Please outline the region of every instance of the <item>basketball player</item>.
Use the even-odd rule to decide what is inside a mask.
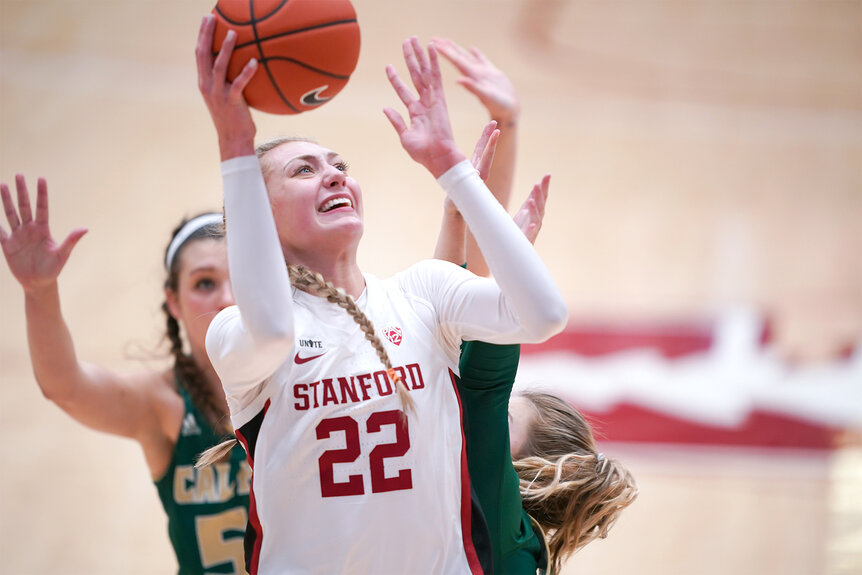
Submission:
[[[168,518],[168,530],[181,575],[201,575],[205,573],[244,573],[242,535],[247,519],[250,470],[241,448],[234,449],[228,460],[204,470],[195,470],[193,458],[231,432],[223,391],[204,349],[205,332],[216,313],[234,302],[229,284],[221,214],[206,214],[183,223],[175,230],[166,254],[165,311],[174,364],[172,369],[119,373],[79,360],[60,306],[58,277],[74,247],[87,230],[75,229],[59,246],[52,238],[49,226],[47,185],[44,179],[38,180],[35,218],[24,177],[17,175],[17,210],[7,184],[0,185],[9,232],[0,227],[0,242],[8,266],[24,290],[28,341],[33,370],[42,393],[77,421],[93,429],[133,439],[139,442]],[[189,339],[187,350],[180,336],[181,324]]]
[[[555,395],[527,391],[510,398],[518,366],[520,345],[495,345],[479,341],[464,341],[460,360],[458,385],[462,406],[470,476],[488,527],[495,573],[514,575],[536,574],[538,568],[547,573],[558,573],[564,559],[594,539],[604,538],[619,515],[638,495],[634,478],[619,462],[598,453],[590,426],[570,404]],[[533,190],[514,218],[531,243],[540,229],[547,195],[547,180]],[[460,234],[437,242],[456,250],[460,240],[463,255],[463,228]],[[450,223],[442,227],[441,236],[459,227]]]
[[[388,66],[389,80],[409,112],[409,125],[392,109],[384,110],[409,155],[428,169],[455,202],[476,237],[497,280],[480,278],[450,263],[429,259],[384,282],[358,270],[355,253],[363,230],[361,191],[339,154],[309,141],[280,140],[254,151],[255,127],[241,91],[257,69],[253,61],[229,84],[224,75],[236,38],[229,34],[215,60],[211,54],[213,22],[209,16],[203,22],[196,52],[200,87],[217,131],[222,162],[230,271],[237,303],[216,316],[207,333],[207,351],[224,385],[233,423],[255,469],[251,498],[248,558],[251,574],[299,571],[371,573],[476,573],[480,569],[469,531],[469,486],[457,398],[452,379],[462,338],[480,338],[499,343],[541,341],[562,329],[566,319],[566,306],[539,258],[454,144],[434,48],[426,52],[415,38],[404,43],[405,58],[418,98]]]
[[[595,538],[604,538],[619,515],[637,497],[637,486],[631,474],[617,461],[598,454],[589,423],[568,403],[550,394],[529,392],[510,397],[517,370],[520,345],[501,346],[477,341],[464,341],[459,367],[459,383],[471,481],[488,525],[494,573],[510,575],[533,575],[539,570],[558,574],[563,560]],[[449,39],[434,39],[434,46],[464,74],[459,82],[480,98],[500,130],[493,166],[486,180],[488,187],[505,208],[511,196],[516,152],[516,132],[519,108],[517,95],[509,79],[475,48],[468,52]],[[483,261],[474,267],[472,258],[481,257],[473,251],[464,221],[451,201],[447,199],[435,257],[468,267],[480,276],[488,273]],[[532,191],[513,219],[530,242],[534,242],[542,225],[549,184],[547,176]]]

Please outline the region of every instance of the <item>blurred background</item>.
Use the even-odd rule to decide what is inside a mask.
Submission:
[[[551,387],[584,411],[596,427],[606,454],[623,460],[639,480],[641,494],[604,541],[594,542],[567,562],[565,574],[862,574],[862,8],[860,1],[721,0],[592,2],[571,0],[353,0],[363,35],[359,64],[348,86],[327,106],[299,116],[256,115],[259,139],[284,133],[309,135],[346,156],[366,198],[366,233],[359,252],[362,269],[384,277],[432,253],[443,199],[434,181],[405,155],[381,108],[400,105],[383,73],[389,62],[403,72],[399,42],[408,35],[449,37],[465,46],[477,46],[514,81],[522,106],[516,199],[545,173],[553,173],[550,203],[537,248],[566,296],[571,314],[569,329],[545,344],[525,349],[518,385]],[[161,311],[162,255],[172,228],[185,215],[221,206],[216,136],[197,90],[193,51],[200,20],[215,4],[207,0],[0,0],[0,181],[13,183],[15,173],[48,178],[55,238],[83,225],[90,230],[73,254],[60,279],[64,311],[82,359],[123,370],[167,364]],[[145,574],[176,572],[163,514],[137,444],[85,429],[41,397],[29,366],[21,289],[4,264],[0,266],[0,447],[0,573]],[[444,70],[453,125],[462,148],[470,150],[487,117],[476,99],[454,83],[458,73],[448,64]]]

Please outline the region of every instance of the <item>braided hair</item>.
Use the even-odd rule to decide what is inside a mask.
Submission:
[[[388,376],[392,382],[406,410],[415,410],[415,405],[407,390],[406,385],[395,370],[382,342],[376,334],[372,322],[358,306],[353,298],[342,289],[325,280],[322,275],[301,265],[287,264],[291,284],[298,289],[314,295],[322,297],[344,309],[354,320],[363,332],[366,340],[371,344],[386,369]],[[235,436],[201,453],[196,462],[195,467],[205,467],[221,460],[233,447],[237,442]]]
[[[217,435],[232,435],[233,429],[222,403],[206,381],[202,372],[191,355],[185,351],[179,322],[171,315],[166,301],[161,306],[166,318],[166,337],[170,343],[170,352],[174,360],[174,371],[177,380],[188,392],[194,405],[203,415],[207,422]],[[184,248],[193,242],[203,239],[218,239],[223,240],[225,236],[223,224],[217,223],[210,223],[195,230],[177,246],[173,246],[174,240],[186,224],[196,218],[186,218],[173,230],[171,244],[166,250],[166,259],[168,267],[165,288],[176,292],[179,287],[180,256]],[[174,250],[170,254],[172,246]]]
[[[342,289],[336,287],[319,273],[313,271],[301,265],[287,264],[290,282],[298,289],[317,296],[323,297],[345,310],[359,326],[367,340],[375,350],[398,394],[406,410],[414,410],[415,406],[402,379],[394,369],[382,341],[377,336],[372,322],[358,306],[353,298]],[[235,437],[203,452],[196,461],[196,467],[204,467],[218,461],[227,454],[236,442]],[[283,144],[293,142],[315,142],[311,139],[300,137],[279,137],[262,143],[256,147],[256,155],[260,159],[268,152]],[[265,177],[269,170],[267,163],[261,162],[262,171]]]

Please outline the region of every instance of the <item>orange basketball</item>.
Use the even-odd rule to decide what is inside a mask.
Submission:
[[[349,0],[219,0],[213,11],[216,18],[213,51],[217,54],[228,30],[233,29],[237,35],[236,46],[228,67],[228,79],[232,81],[252,57],[258,60],[259,68],[244,91],[245,100],[253,108],[273,114],[295,114],[314,109],[327,102],[345,87],[357,63],[360,46],[360,32],[354,8]]]

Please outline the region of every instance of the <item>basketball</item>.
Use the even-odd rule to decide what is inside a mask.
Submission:
[[[354,8],[349,0],[219,0],[213,11],[216,18],[213,52],[218,52],[228,30],[233,29],[237,35],[236,46],[228,67],[228,79],[232,81],[252,57],[258,60],[259,68],[243,93],[249,106],[261,111],[274,114],[296,114],[314,109],[328,102],[345,87],[357,63],[360,49],[360,32]]]

